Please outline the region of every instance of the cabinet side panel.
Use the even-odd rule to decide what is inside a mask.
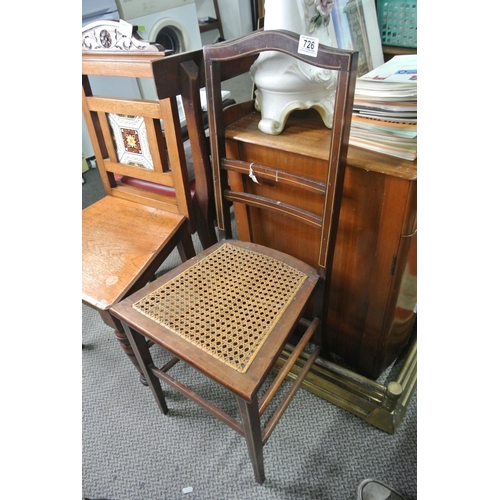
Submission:
[[[398,251],[397,261],[394,272],[394,283],[388,301],[387,312],[383,328],[386,333],[382,336],[376,359],[378,364],[375,368],[375,372],[381,372],[388,367],[404,348],[408,342],[411,335],[416,317],[417,291],[417,235],[416,220],[417,216],[416,191],[416,182],[411,183],[407,204],[406,215]]]
[[[377,379],[380,362],[377,358],[382,340],[387,333],[384,329],[384,321],[387,315],[388,302],[394,282],[394,271],[406,208],[409,181],[357,168],[347,168],[338,237],[334,258],[330,291],[330,304],[328,314],[328,337],[330,350],[343,358],[356,372]]]

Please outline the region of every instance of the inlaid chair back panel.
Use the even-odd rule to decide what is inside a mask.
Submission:
[[[160,208],[166,208],[188,216],[188,212],[183,203],[179,203],[178,196],[163,196],[151,190],[146,190],[120,182],[124,175],[165,186],[174,187],[179,184],[184,186],[185,155],[182,143],[177,144],[177,134],[170,134],[170,149],[163,134],[161,123],[163,117],[160,103],[102,97],[87,97],[86,102],[90,114],[96,113],[99,125],[96,131],[98,144],[105,146],[95,149],[97,162],[102,176],[104,188],[108,195],[140,200],[141,203],[149,203]],[[175,106],[165,105],[166,111],[163,122],[175,122],[173,107],[177,111],[175,99]],[[178,174],[178,182],[174,176],[174,172]]]
[[[170,73],[178,75],[180,61],[173,55],[169,56],[160,46],[148,44],[133,36],[136,44],[144,44],[144,52],[104,49],[100,46],[93,46],[88,50],[82,50],[82,107],[106,194],[119,197],[184,215],[190,220],[194,218],[189,186],[189,176],[181,129],[176,95],[180,92],[179,85],[171,83],[164,75]],[[161,99],[149,100],[121,96],[127,84],[125,77],[151,78],[161,90]],[[93,91],[92,76],[111,78],[117,87],[116,95],[101,95]],[[141,187],[137,182],[133,185],[123,182],[127,177],[144,181],[144,185],[151,183],[172,188],[167,196],[161,189],[154,190]],[[116,29],[110,20],[109,32]],[[104,29],[102,23],[98,29]]]
[[[219,231],[231,238],[231,230],[229,206],[234,205],[236,211],[242,213],[241,206],[250,213],[259,213],[263,226],[270,220],[278,224],[286,220],[290,221],[291,233],[296,241],[305,238],[305,230],[318,232],[318,244],[315,261],[310,263],[323,278],[329,275],[336,235],[347,153],[358,53],[321,45],[317,56],[304,55],[298,51],[299,37],[295,33],[284,31],[260,30],[236,41],[204,47],[209,119],[211,130],[211,149],[213,153],[213,168],[215,199]],[[334,90],[333,115],[327,169],[318,178],[318,173],[307,169],[307,154],[303,154],[305,163],[292,173],[276,167],[272,158],[266,158],[255,143],[255,157],[262,157],[262,162],[237,160],[229,158],[226,151],[229,139],[233,138],[230,125],[232,119],[248,120],[239,132],[238,139],[245,141],[244,135],[252,130],[252,119],[248,115],[250,110],[241,107],[243,117],[236,117],[236,111],[231,111],[231,120],[221,110],[220,88],[224,79],[236,76],[249,69],[258,56],[270,51],[279,52],[302,63],[306,63],[334,75]],[[279,152],[285,140],[281,135],[269,136],[261,132],[261,143],[272,141]],[[270,240],[257,241],[249,231],[244,238],[271,247]],[[295,142],[302,148],[310,147],[298,135]],[[290,242],[282,241],[280,250],[286,252]],[[268,223],[266,228],[272,233],[274,224]],[[309,200],[306,205],[299,205],[303,199]],[[249,142],[257,143],[256,134]],[[306,229],[299,235],[299,230],[303,225]],[[270,219],[264,212],[273,213]],[[282,156],[287,154],[284,146]]]

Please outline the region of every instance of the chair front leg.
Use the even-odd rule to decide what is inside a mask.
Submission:
[[[252,402],[248,403],[243,399],[236,397],[238,404],[246,441],[256,480],[260,485],[265,481],[263,458],[263,446],[257,397]]]
[[[147,385],[147,383],[139,363],[136,357],[124,331],[121,323],[112,316],[108,310],[102,311],[98,310],[99,313],[104,323],[114,329],[115,335],[122,349],[127,356],[138,371],[140,375],[140,379],[143,385]]]
[[[153,362],[147,341],[144,336],[132,329],[127,324],[123,323],[123,328],[144,376],[148,385],[153,393],[155,399],[163,414],[168,414],[168,409],[159,379],[152,373],[149,367],[153,366]]]

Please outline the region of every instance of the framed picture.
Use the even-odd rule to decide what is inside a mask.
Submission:
[[[333,5],[332,16],[333,27],[338,47],[343,49],[356,50],[359,52],[358,68],[358,77],[363,75],[383,64],[384,60],[375,4],[375,0],[336,0]]]

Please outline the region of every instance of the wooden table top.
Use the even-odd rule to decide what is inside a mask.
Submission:
[[[318,113],[314,110],[307,110],[292,113],[288,118],[283,132],[278,135],[265,134],[258,129],[258,123],[261,116],[259,112],[253,111],[226,128],[226,138],[259,145],[266,147],[286,150],[290,152],[328,161],[328,149],[327,145],[330,138],[331,130],[325,127]],[[348,155],[348,166],[360,168],[410,180],[417,180],[417,161],[411,161],[353,146],[349,146]]]

